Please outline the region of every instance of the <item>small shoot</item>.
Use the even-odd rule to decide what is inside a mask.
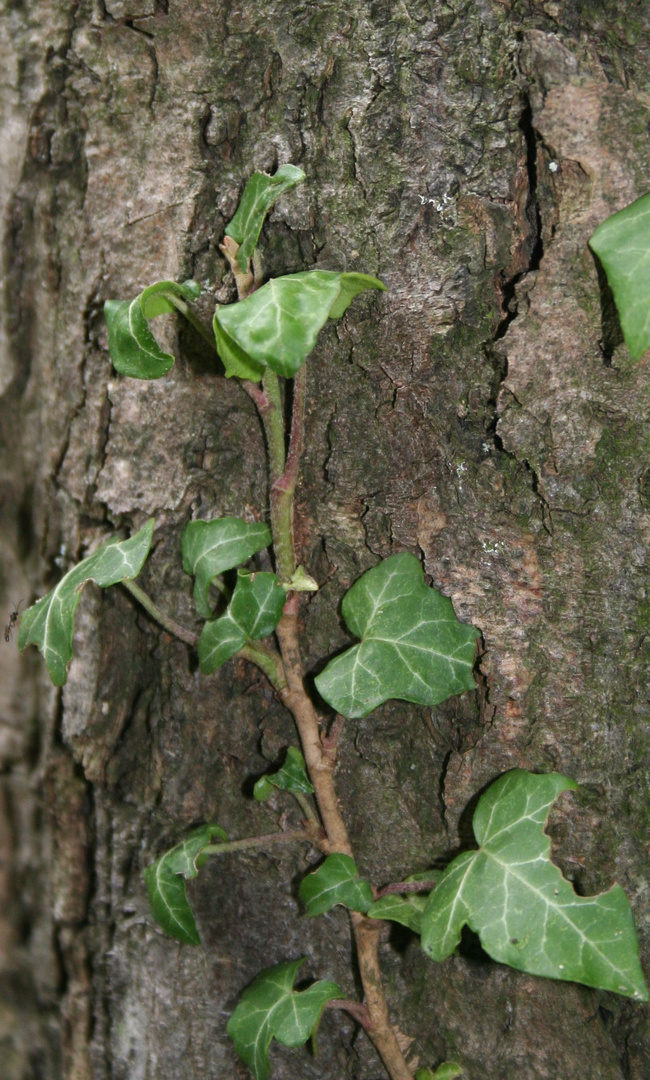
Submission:
[[[289,746],[283,765],[276,771],[261,777],[254,785],[253,794],[255,799],[260,802],[265,801],[270,797],[274,789],[280,789],[296,794],[314,794],[314,788],[308,778],[304,756],[298,748]]]
[[[35,644],[42,653],[53,684],[60,687],[66,683],[68,665],[73,657],[74,618],[84,585],[91,580],[102,589],[138,576],[150,550],[155,520],[151,519],[132,537],[126,541],[108,540],[90,556],[80,562],[67,573],[57,586],[23,613],[20,619],[18,644],[21,651],[29,644]]]
[[[227,1031],[239,1055],[251,1070],[256,1080],[269,1080],[271,1074],[267,1051],[273,1038],[286,1046],[293,1047],[303,1045],[317,1030],[323,1010],[328,1001],[344,997],[340,988],[335,982],[319,981],[299,993],[292,988],[297,972],[304,960],[297,961],[285,962],[263,971],[244,992],[227,1026]]]
[[[267,637],[272,633],[280,620],[286,599],[286,592],[279,583],[275,574],[266,572],[251,573],[246,570],[239,570],[235,589],[225,614],[205,624],[199,640],[198,648],[200,668],[203,674],[211,674],[249,642]]]
[[[319,694],[339,713],[350,718],[362,718],[388,699],[394,698],[430,706],[475,687],[472,672],[478,632],[474,627],[459,622],[454,613],[451,600],[425,585],[421,565],[413,555],[406,553],[390,557],[364,574],[347,593],[342,604],[343,616],[352,633],[362,641],[330,662],[315,681]]]
[[[532,974],[581,983],[647,1002],[648,992],[639,961],[637,938],[628,899],[619,884],[594,897],[580,897],[550,859],[550,838],[543,832],[551,805],[561,792],[578,787],[575,782],[556,773],[537,775],[516,769],[499,778],[480,798],[472,821],[479,849],[461,854],[447,867],[428,900],[422,919],[422,946],[426,954],[440,962],[456,949],[465,923],[479,935],[483,947],[493,959]]]
[[[199,946],[201,942],[194,916],[187,897],[185,881],[197,877],[201,863],[203,850],[211,845],[213,836],[227,842],[227,834],[217,825],[213,823],[202,826],[194,831],[180,843],[165,853],[145,870],[143,875],[147,886],[150,907],[154,918],[167,934],[184,944]]]
[[[209,600],[209,588],[215,578],[226,571],[239,566],[255,554],[263,550],[273,542],[270,528],[265,523],[249,523],[234,517],[223,517],[209,521],[201,520],[189,522],[184,529],[181,542],[183,570],[195,578],[194,597],[197,610],[203,618],[210,619],[213,613]]]
[[[306,876],[300,884],[299,895],[308,916],[315,916],[330,911],[335,905],[342,905],[352,910],[365,913],[373,903],[374,896],[370,883],[360,877],[354,860],[345,854],[337,854],[328,855],[316,871]]]
[[[272,176],[262,172],[255,172],[247,183],[235,214],[225,230],[226,235],[232,237],[239,246],[237,261],[242,274],[247,271],[250,259],[255,249],[266,216],[281,195],[305,180],[305,173],[297,166],[286,164],[277,169],[276,173]]]

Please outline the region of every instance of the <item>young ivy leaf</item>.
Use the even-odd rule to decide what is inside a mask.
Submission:
[[[413,555],[405,553],[390,557],[365,573],[345,595],[342,606],[344,621],[361,642],[331,661],[315,680],[319,694],[339,713],[350,718],[362,718],[386,700],[394,698],[425,705],[434,705],[453,695],[474,688],[472,672],[478,630],[457,620],[450,600],[425,585],[421,565]]]
[[[204,674],[211,674],[236,653],[249,641],[263,638],[272,633],[280,620],[286,599],[286,592],[278,583],[276,575],[268,572],[251,573],[245,570],[239,570],[235,589],[225,614],[219,618],[205,623],[198,645],[200,669]]]
[[[240,270],[246,272],[249,260],[255,248],[266,216],[279,196],[305,179],[305,173],[299,168],[290,164],[279,167],[273,176],[260,172],[255,172],[247,183],[235,215],[226,228],[225,233],[232,238],[240,245],[237,259]]]
[[[181,541],[183,568],[185,572],[195,577],[194,598],[199,615],[208,619],[212,617],[212,610],[208,598],[209,587],[214,578],[225,571],[236,567],[271,544],[272,536],[269,527],[263,523],[248,523],[235,517],[224,517],[208,521],[200,520],[189,522],[184,529]]]
[[[366,914],[371,918],[394,921],[409,928],[417,934],[421,934],[422,917],[429,896],[428,892],[401,894],[388,894],[375,901]],[[439,876],[438,872],[430,870],[407,878],[405,882],[430,882]]]
[[[622,331],[632,359],[638,360],[650,346],[650,192],[627,207],[611,216],[596,229],[589,241],[589,245],[602,264],[612,291],[620,319]]]
[[[200,827],[144,870],[143,875],[147,886],[149,902],[153,917],[167,934],[183,943],[197,946],[201,943],[193,913],[187,898],[185,881],[196,877],[202,861],[201,856],[204,849],[210,845],[215,835],[219,840],[227,841],[227,835],[218,825],[211,823]]]
[[[238,303],[219,307],[215,315],[217,347],[228,376],[239,375],[244,369],[246,378],[260,381],[266,365],[281,376],[292,377],[302,365],[316,344],[317,337],[328,318],[340,318],[356,295],[368,289],[385,290],[385,286],[371,275],[314,270],[272,279],[246,299]]]
[[[576,783],[558,774],[537,775],[516,769],[495,781],[480,799],[472,821],[479,850],[461,854],[447,867],[428,899],[422,922],[422,948],[434,960],[442,960],[451,954],[460,941],[462,927],[466,924],[479,935],[483,947],[493,959],[529,973],[557,979],[573,981],[646,1001],[648,993],[639,961],[637,939],[629,903],[620,885],[591,898],[579,896],[550,859],[550,839],[543,831],[551,805],[562,791],[578,787]]]
[[[420,1069],[415,1072],[414,1080],[454,1080],[462,1075],[463,1071],[462,1067],[456,1062],[443,1062],[433,1073],[427,1069]]]
[[[113,365],[119,373],[135,378],[151,380],[165,375],[173,365],[174,357],[161,349],[149,326],[149,320],[159,315],[185,309],[186,301],[196,300],[200,293],[200,287],[196,282],[189,280],[181,284],[170,281],[156,282],[130,301],[107,300],[103,306],[108,330],[108,346]]]
[[[289,747],[283,765],[273,773],[263,776],[255,783],[253,791],[254,798],[258,801],[264,801],[270,797],[274,788],[305,794],[312,794],[314,789],[307,776],[305,759],[300,750],[295,747]]]
[[[51,680],[56,687],[64,685],[67,678],[67,667],[73,656],[74,615],[80,600],[82,588],[90,579],[102,588],[136,578],[140,572],[151,547],[155,519],[151,519],[135,535],[126,541],[108,540],[91,555],[73,567],[51,591],[24,612],[20,619],[18,645],[21,652],[28,644],[35,644],[43,655]]]
[[[354,911],[367,912],[373,902],[373,894],[371,885],[359,876],[355,861],[346,854],[336,854],[328,855],[316,871],[306,876],[300,884],[299,895],[308,916],[314,916],[325,913],[340,904]]]
[[[317,1028],[324,1008],[328,1001],[343,996],[340,987],[334,982],[319,980],[301,993],[292,989],[296,974],[304,959],[279,964],[263,971],[244,992],[227,1026],[227,1033],[233,1041],[238,1054],[251,1070],[256,1080],[270,1080],[268,1049],[273,1037],[286,1046],[302,1046]]]

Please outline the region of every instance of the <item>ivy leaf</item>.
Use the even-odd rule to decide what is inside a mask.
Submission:
[[[217,351],[224,365],[226,377],[236,377],[260,383],[263,377],[265,368],[246,354],[219,324],[216,312],[213,318],[213,326]]]
[[[305,794],[312,794],[314,789],[308,778],[304,756],[297,747],[289,747],[283,765],[273,773],[261,777],[256,783],[253,790],[254,798],[258,801],[264,801],[269,798],[274,788]]]
[[[212,617],[212,611],[208,598],[210,584],[216,576],[239,565],[271,544],[272,536],[269,527],[263,523],[248,523],[235,517],[224,517],[208,521],[200,520],[189,522],[184,529],[181,542],[182,561],[185,572],[195,577],[194,598],[199,614],[208,619]]]
[[[305,179],[305,172],[290,163],[277,169],[276,173],[272,176],[262,172],[255,172],[246,185],[235,215],[226,228],[226,235],[231,236],[240,246],[237,259],[241,271],[245,273],[250,258],[256,246],[265,217],[279,196]]]
[[[342,997],[342,991],[335,982],[319,981],[300,993],[292,989],[297,971],[305,960],[299,960],[279,964],[262,972],[244,992],[227,1026],[227,1031],[239,1055],[252,1071],[256,1080],[270,1080],[268,1049],[273,1037],[286,1046],[297,1046],[305,1043],[318,1026],[323,1009],[329,1000]]]
[[[622,331],[632,359],[638,360],[650,346],[650,192],[627,207],[611,216],[596,229],[589,241],[589,245],[602,264],[612,291],[620,319]]]
[[[390,557],[364,574],[345,595],[342,606],[344,621],[361,642],[331,661],[315,681],[319,693],[338,713],[351,718],[363,717],[386,700],[395,698],[423,705],[434,705],[453,695],[475,688],[471,677],[478,630],[457,620],[450,600],[425,585],[421,566],[413,555],[406,553]]]
[[[251,573],[245,570],[239,570],[235,589],[232,598],[224,615],[205,624],[199,640],[198,651],[201,671],[205,674],[211,674],[236,653],[249,641],[263,638],[272,633],[281,617],[286,598],[286,592],[279,584],[275,574],[266,572]]]
[[[370,884],[359,876],[355,861],[347,855],[338,853],[327,856],[318,869],[304,878],[299,889],[299,895],[308,916],[314,916],[327,912],[340,903],[354,911],[367,912],[373,902],[373,893]]]
[[[423,913],[429,896],[428,892],[406,894],[388,894],[375,901],[367,912],[368,917],[373,918],[394,921],[409,928],[417,934],[421,933]],[[439,876],[437,872],[431,870],[405,878],[406,882],[430,882],[433,878]]]
[[[20,621],[18,645],[21,652],[28,644],[35,644],[43,655],[51,680],[55,686],[63,686],[67,679],[67,667],[73,656],[74,617],[84,584],[90,579],[103,588],[138,577],[149,552],[153,535],[154,519],[150,519],[134,536],[124,541],[111,539],[104,543],[90,556],[80,562],[67,573],[54,589],[23,612]]]
[[[427,1069],[420,1069],[416,1071],[414,1080],[453,1080],[462,1075],[463,1071],[462,1067],[458,1063],[452,1062],[447,1062],[440,1064],[434,1073]]]
[[[107,324],[109,352],[114,366],[121,374],[141,379],[156,379],[167,373],[173,365],[174,357],[161,349],[149,326],[149,320],[159,315],[186,309],[186,301],[195,300],[200,294],[200,287],[196,282],[189,280],[181,284],[170,281],[156,282],[130,301],[107,300],[104,305],[104,312]]]
[[[227,841],[227,835],[218,825],[211,823],[200,827],[144,870],[143,875],[147,886],[149,902],[153,917],[167,934],[185,944],[200,945],[200,939],[191,907],[187,898],[185,881],[196,877],[202,861],[201,856],[204,849],[210,845],[215,835],[219,840]]]
[[[648,994],[639,962],[636,934],[627,896],[618,885],[594,897],[579,897],[550,859],[550,840],[543,830],[551,804],[562,791],[578,787],[573,781],[555,773],[539,776],[517,769],[495,781],[480,799],[472,821],[480,849],[464,853],[451,862],[430,895],[423,917],[422,948],[432,958],[440,961],[451,954],[460,941],[462,927],[466,924],[479,935],[483,946],[492,958],[535,975],[578,982],[646,1001]]]
[[[240,363],[252,362],[271,369],[281,376],[293,377],[315,345],[318,334],[328,318],[340,318],[354,297],[366,289],[385,290],[385,286],[371,275],[325,271],[307,271],[271,280],[240,303],[218,307],[215,320],[230,342],[234,342],[240,351],[237,355]],[[233,363],[232,356],[227,357],[220,352],[224,364]],[[230,374],[239,373],[233,369]]]

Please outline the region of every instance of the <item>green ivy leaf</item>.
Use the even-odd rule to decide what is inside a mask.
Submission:
[[[367,912],[368,917],[378,919],[394,921],[409,928],[417,934],[421,934],[422,917],[429,896],[428,892],[407,894],[389,894],[374,902]],[[406,882],[429,882],[438,877],[438,872],[431,870],[405,878]]]
[[[440,1065],[433,1074],[429,1069],[420,1069],[416,1071],[414,1080],[453,1080],[462,1075],[463,1071],[462,1067],[458,1063],[452,1062],[445,1062]]]
[[[300,750],[295,747],[289,747],[283,765],[273,773],[261,777],[256,783],[253,790],[254,798],[258,801],[264,801],[269,798],[274,788],[305,794],[312,794],[314,789],[308,778],[305,760]]]
[[[174,357],[161,349],[149,326],[149,320],[159,315],[185,309],[186,301],[195,300],[200,294],[200,285],[190,280],[180,284],[170,281],[157,282],[130,301],[107,300],[103,306],[107,324],[109,352],[114,366],[121,374],[140,379],[156,379],[167,373],[173,365]]]
[[[100,587],[105,588],[125,580],[132,580],[138,576],[150,550],[155,519],[151,519],[134,536],[124,541],[109,539],[90,556],[79,563],[68,572],[55,588],[22,613],[20,620],[18,645],[21,652],[28,644],[35,644],[43,655],[51,680],[56,687],[64,685],[67,678],[67,667],[73,656],[74,615],[80,600],[82,588],[91,579]]]
[[[478,630],[457,620],[450,600],[424,584],[422,567],[413,555],[406,553],[390,557],[364,574],[346,594],[342,606],[344,621],[361,642],[334,659],[314,681],[319,693],[338,713],[351,718],[363,717],[389,698],[395,698],[423,705],[434,705],[453,695],[475,688],[471,677]]]
[[[589,241],[589,245],[602,264],[612,291],[620,319],[622,331],[632,359],[638,360],[650,346],[650,192],[627,207],[611,216],[596,229]]]
[[[226,228],[226,235],[231,236],[240,246],[237,259],[241,271],[246,272],[249,260],[256,246],[266,216],[279,196],[305,179],[305,172],[290,163],[277,169],[276,173],[272,176],[262,172],[255,172],[246,185],[235,215]]]
[[[385,290],[385,286],[376,278],[364,274],[323,271],[307,271],[271,280],[246,299],[238,303],[219,307],[215,315],[216,324],[227,336],[229,349],[235,344],[240,352],[236,354],[220,355],[230,374],[238,374],[236,364],[267,366],[281,376],[293,377],[314,347],[319,332],[329,317],[340,318],[356,294],[368,289]],[[217,348],[224,339],[217,336]]]
[[[314,916],[327,912],[337,905],[341,904],[354,911],[367,912],[373,902],[373,893],[370,884],[365,880],[360,878],[354,860],[347,855],[337,854],[328,855],[316,871],[306,876],[300,884],[299,895],[308,916]]]
[[[144,870],[143,875],[147,886],[150,908],[154,918],[167,934],[185,944],[200,945],[200,939],[191,907],[187,898],[185,881],[196,877],[202,861],[201,856],[204,849],[210,845],[215,835],[219,840],[227,841],[227,835],[218,825],[211,823],[200,827]]]
[[[465,852],[451,862],[430,895],[422,921],[422,948],[432,958],[440,961],[451,954],[460,941],[462,927],[466,924],[479,935],[483,946],[492,958],[535,975],[578,982],[646,1001],[648,993],[639,962],[636,934],[627,896],[618,885],[594,897],[579,897],[550,859],[550,840],[543,830],[551,804],[563,790],[577,788],[575,782],[555,773],[540,776],[516,769],[495,781],[480,799],[472,821],[479,851]]]
[[[235,589],[232,598],[224,615],[205,624],[199,640],[198,651],[201,671],[205,674],[211,674],[236,653],[249,641],[263,638],[272,633],[281,617],[287,594],[279,584],[275,574],[266,572],[251,573],[245,570],[239,570]]]
[[[212,611],[208,598],[209,587],[214,578],[225,571],[236,567],[271,544],[272,536],[269,527],[263,523],[247,523],[240,519],[232,517],[224,517],[208,521],[200,520],[189,522],[184,529],[181,542],[182,561],[185,572],[195,577],[194,598],[198,612],[204,618],[212,618]]]
[[[226,377],[236,377],[259,383],[263,378],[265,367],[249,357],[225,331],[220,325],[215,312],[213,319],[213,327],[217,351],[224,365]]]
[[[298,1046],[304,1044],[317,1027],[327,1001],[342,997],[342,991],[336,983],[328,981],[318,981],[302,992],[293,991],[293,984],[298,970],[304,961],[300,960],[279,964],[262,972],[244,992],[227,1026],[227,1031],[239,1055],[252,1071],[256,1080],[270,1080],[268,1049],[273,1037],[286,1046]]]

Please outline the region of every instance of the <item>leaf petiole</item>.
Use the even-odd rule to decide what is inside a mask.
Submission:
[[[197,647],[198,643],[198,635],[182,626],[170,617],[164,614],[161,610],[141,588],[132,580],[125,579],[121,583],[141,605],[154,620],[170,633],[187,644]]]
[[[243,658],[256,665],[266,675],[274,689],[279,693],[286,688],[287,682],[281,657],[276,651],[265,646],[258,642],[254,644],[250,642],[240,649],[234,656]]]
[[[211,347],[216,352],[217,352],[214,334],[211,328],[206,326],[196,315],[186,302],[176,295],[170,292],[169,294],[164,294],[166,299],[176,308],[197,331]]]
[[[271,845],[279,843],[303,842],[314,843],[314,838],[308,830],[302,829],[289,832],[268,834],[250,837],[234,841],[227,841],[202,847],[201,855],[217,855],[246,850],[263,849]]]

